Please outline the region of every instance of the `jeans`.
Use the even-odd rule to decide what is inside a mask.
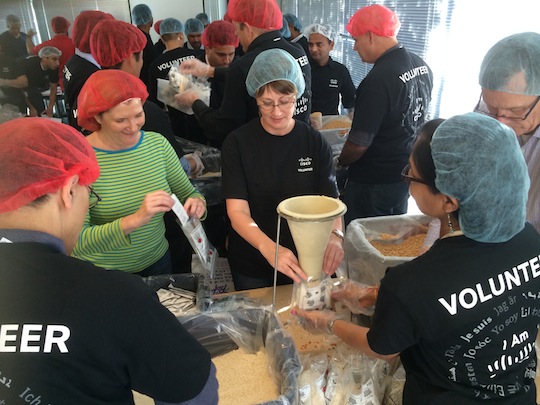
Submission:
[[[135,273],[142,277],[154,276],[164,274],[172,274],[171,256],[169,250],[157,261],[153,264],[143,270],[139,272]]]
[[[385,184],[361,184],[349,180],[346,185],[344,191],[343,200],[347,207],[347,211],[345,215],[346,226],[353,220],[359,218],[405,214],[407,211],[409,192],[408,185],[404,182]]]

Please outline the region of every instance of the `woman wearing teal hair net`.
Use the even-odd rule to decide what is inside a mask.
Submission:
[[[273,282],[277,227],[277,205],[283,200],[290,197],[311,194],[338,197],[331,149],[319,132],[292,117],[294,112],[303,106],[297,106],[296,101],[304,92],[305,84],[301,68],[296,60],[288,53],[280,49],[272,49],[260,53],[255,59],[246,78],[246,88],[249,95],[255,98],[259,111],[259,116],[228,135],[222,147],[222,194],[226,201],[227,213],[232,224],[228,244],[228,258],[236,290],[271,286]],[[278,283],[283,284],[308,278],[299,266],[290,232],[286,229],[281,232],[278,265]],[[325,254],[325,273],[333,274],[343,257],[342,239],[332,233]],[[337,230],[342,231],[341,219],[337,219],[334,225]]]
[[[378,294],[368,294],[372,289],[362,289],[358,283],[349,282],[348,288],[332,293],[335,299],[344,303],[354,312],[359,312],[360,306],[376,305],[370,328],[362,327],[339,319],[333,311],[295,311],[311,331],[333,333],[353,347],[371,356],[388,359],[400,356],[407,375],[403,395],[403,404],[536,404],[535,374],[536,360],[534,344],[540,312],[540,237],[531,224],[525,222],[525,207],[529,185],[527,169],[514,132],[510,128],[490,117],[475,112],[445,120],[430,121],[421,130],[409,161],[402,175],[422,212],[440,219],[442,224],[439,238],[427,252],[413,260],[389,269],[381,282]]]

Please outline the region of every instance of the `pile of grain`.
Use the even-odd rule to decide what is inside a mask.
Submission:
[[[369,242],[385,256],[410,257],[415,257],[419,255],[419,249],[421,248],[426,236],[424,232],[405,239],[399,244],[382,242],[373,240]],[[389,241],[398,239],[397,235],[385,234],[381,234],[379,239],[385,241]]]
[[[333,129],[337,129],[350,128],[351,126],[351,122],[350,120],[340,119],[334,119],[336,120],[331,120],[322,126],[323,131],[324,130]]]
[[[276,400],[280,394],[274,378],[270,372],[268,362],[266,356],[266,352],[260,351],[254,354],[248,353],[242,349],[238,349],[221,356],[212,359],[217,369],[217,377],[219,384],[219,403],[226,405],[251,405]]]

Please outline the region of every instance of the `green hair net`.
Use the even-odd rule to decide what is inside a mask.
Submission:
[[[533,32],[526,32],[509,36],[496,43],[487,53],[481,65],[479,77],[479,82],[482,88],[494,91],[500,91],[508,93],[540,96],[540,34]],[[524,73],[525,82],[518,80],[509,80],[515,77],[516,73]]]
[[[448,119],[439,126],[434,133],[431,143],[432,153],[436,173],[435,184],[442,193],[455,198],[459,201],[459,221],[461,229],[467,237],[480,242],[491,243],[505,242],[522,230],[525,224],[526,206],[528,192],[530,183],[526,165],[514,131],[505,125],[490,117],[475,112]]]
[[[296,88],[297,92],[297,97],[299,97],[304,93],[305,87],[305,82],[302,71],[297,61],[287,52],[281,49],[270,49],[260,53],[255,59],[248,73],[246,80],[246,87],[249,95],[254,97],[259,88],[271,82],[279,80],[283,80],[291,82]]]

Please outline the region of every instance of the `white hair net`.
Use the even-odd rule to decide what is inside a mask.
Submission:
[[[159,28],[160,30],[160,35],[163,35],[171,33],[182,33],[184,32],[184,28],[182,23],[178,20],[173,18],[167,18],[163,20],[162,21]]]
[[[336,39],[336,33],[330,25],[326,24],[322,24],[314,23],[305,28],[303,33],[305,37],[309,39],[310,34],[319,34],[327,38],[331,41],[335,43]]]
[[[248,73],[246,80],[246,87],[249,95],[255,97],[256,91],[261,87],[271,82],[279,80],[283,80],[291,82],[296,88],[297,92],[297,97],[299,97],[304,93],[305,87],[305,81],[300,67],[297,61],[287,52],[281,49],[269,49],[259,54],[255,59]]]
[[[497,43],[489,50],[484,58],[480,68],[479,81],[481,87],[489,90],[498,91],[509,93],[540,96],[540,34],[533,32],[526,32],[508,36]],[[515,77],[516,73],[520,73],[524,74],[524,80],[510,80]]]
[[[47,57],[56,56],[60,57],[62,54],[61,50],[53,46],[47,46],[42,48],[41,48],[38,53],[38,57],[42,58]]]
[[[461,229],[467,237],[480,242],[491,243],[505,242],[522,230],[525,224],[526,206],[528,192],[530,183],[526,165],[514,131],[505,125],[490,117],[474,112],[448,119],[439,126],[434,133],[431,143],[432,153],[436,174],[435,185],[443,193],[459,200],[459,222]]]
[[[137,5],[133,8],[132,13],[133,21],[135,25],[140,26],[144,25],[148,23],[153,19],[151,10],[150,9],[148,5],[144,4],[141,4]]]

